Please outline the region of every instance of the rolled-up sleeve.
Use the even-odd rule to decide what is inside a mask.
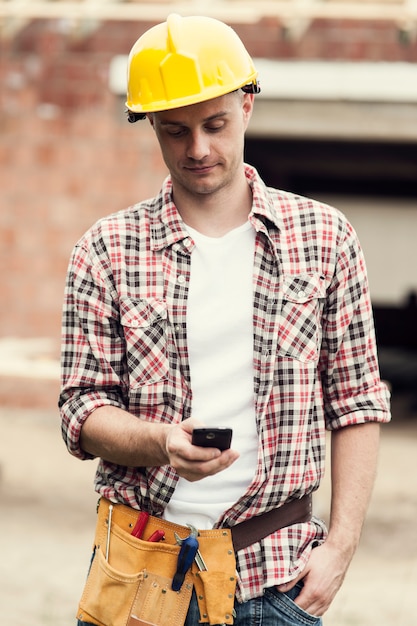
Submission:
[[[323,319],[323,340],[320,367],[322,377],[326,423],[327,428],[332,430],[346,426],[370,421],[385,422],[390,421],[389,394],[386,384],[380,380],[372,309],[364,257],[354,230],[347,224],[345,237],[340,248],[336,269],[328,293],[328,297]]]
[[[62,383],[59,404],[61,415],[62,435],[70,453],[80,459],[93,458],[80,448],[80,434],[82,426],[90,413],[100,406],[111,405],[126,408],[127,371],[125,361],[124,340],[119,321],[119,315],[109,270],[109,263],[105,261],[105,255],[98,256],[85,240],[76,246],[71,257],[66,282],[62,323],[62,343],[61,366]]]

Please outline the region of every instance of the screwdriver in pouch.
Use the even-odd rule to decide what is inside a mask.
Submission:
[[[172,590],[176,591],[180,590],[187,572],[190,568],[194,560],[199,547],[199,543],[197,539],[197,532],[193,527],[189,536],[181,541],[181,546],[177,562],[177,568],[172,583]]]

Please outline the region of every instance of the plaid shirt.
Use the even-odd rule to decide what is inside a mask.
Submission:
[[[356,235],[341,213],[326,205],[265,186],[254,169],[245,165],[247,178],[253,193],[253,206],[249,219],[256,232],[253,315],[255,408],[258,432],[263,453],[253,481],[244,496],[222,515],[216,525],[230,526],[318,489],[324,471],[325,431],[359,423],[389,420],[388,393],[379,376],[365,266]],[[68,272],[63,320],[62,389],[60,401],[63,435],[70,452],[81,459],[92,458],[80,448],[80,429],[93,409],[108,404],[125,409],[145,420],[176,424],[191,415],[192,390],[187,352],[186,316],[191,257],[194,245],[172,201],[172,184],[168,177],[157,197],[100,220],[75,246]],[[305,565],[313,544],[326,538],[325,524],[315,517],[311,522],[294,525],[279,531],[238,553],[238,598],[243,601],[261,594],[264,588],[293,579]],[[96,476],[96,491],[107,498],[161,516],[175,488],[178,477],[172,467],[124,467],[100,460]]]

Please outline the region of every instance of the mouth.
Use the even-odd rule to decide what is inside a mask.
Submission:
[[[210,173],[214,170],[215,166],[215,165],[201,165],[199,166],[185,167],[186,170],[192,174],[197,175],[204,175]]]

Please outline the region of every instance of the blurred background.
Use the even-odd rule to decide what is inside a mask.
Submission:
[[[415,454],[417,405],[417,0],[297,0],[265,1],[229,0],[153,2],[102,0],[58,1],[0,0],[0,425],[0,494],[2,498],[1,537],[8,537],[0,563],[0,594],[9,626],[71,625],[87,565],[94,524],[93,463],[82,464],[68,456],[61,443],[56,405],[59,386],[60,319],[66,267],[74,243],[95,220],[155,194],[167,173],[148,123],[128,124],[124,112],[126,56],[139,35],[171,13],[208,15],[224,20],[236,29],[255,61],[262,88],[247,135],[246,160],[256,166],[268,184],[327,201],[342,210],[356,227],[367,259],[382,373],[393,390],[393,424],[383,428],[380,471],[362,545],[344,587],[329,614],[328,626],[390,624],[394,618],[409,626],[417,624],[412,600],[417,581],[417,471]],[[327,485],[316,503],[326,516]]]

